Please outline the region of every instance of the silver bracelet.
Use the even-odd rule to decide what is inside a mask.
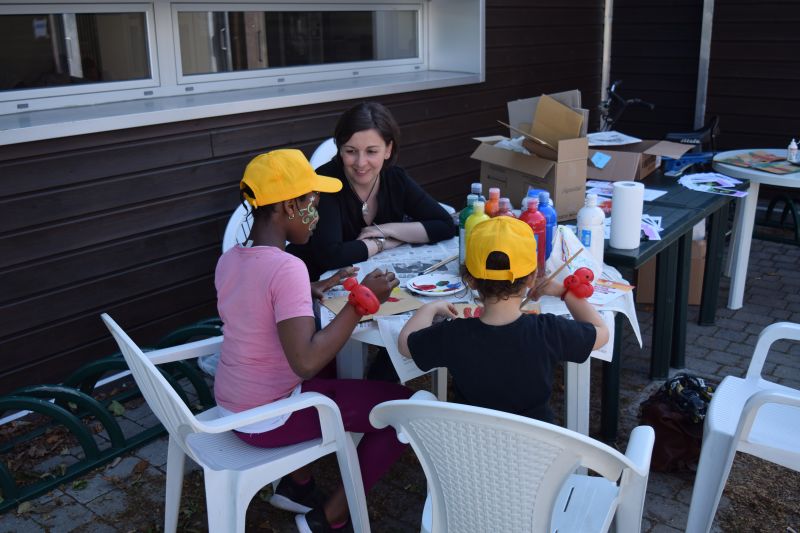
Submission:
[[[384,250],[385,242],[385,238],[381,237],[382,238],[374,238],[374,240],[378,249],[377,252],[378,253],[382,252]]]

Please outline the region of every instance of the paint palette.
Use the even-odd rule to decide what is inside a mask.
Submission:
[[[458,276],[449,274],[439,273],[431,273],[418,276],[410,280],[406,284],[406,289],[414,293],[424,296],[445,296],[457,293],[465,288],[463,281]]]

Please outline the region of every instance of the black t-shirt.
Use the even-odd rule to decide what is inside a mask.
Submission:
[[[338,193],[321,194],[318,207],[320,220],[308,243],[304,245],[288,245],[286,250],[304,261],[309,271],[311,279],[315,280],[326,271],[368,260],[368,251],[365,242],[356,239],[366,225],[361,211],[362,203],[353,192],[345,175],[341,163],[334,159],[317,169],[318,174],[340,179],[344,186]],[[456,228],[450,215],[400,167],[392,166],[381,170],[378,198],[378,210],[374,220],[375,224],[411,221],[420,222],[426,230],[429,242],[433,243],[456,236]]]
[[[553,422],[553,414],[548,404],[552,388],[554,365],[564,361],[583,363],[589,356],[596,338],[596,328],[592,325],[549,314],[537,315],[523,314],[518,320],[503,326],[487,325],[476,318],[445,321],[411,334],[408,339],[408,345],[413,359],[420,369],[427,370],[437,367],[447,367],[452,376],[456,400],[461,403],[503,411],[549,422]]]

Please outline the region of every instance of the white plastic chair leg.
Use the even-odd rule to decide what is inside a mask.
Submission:
[[[184,478],[185,456],[184,452],[170,435],[168,446],[167,470],[166,481],[165,525],[164,528],[165,533],[172,533],[176,531],[182,492],[182,485]]]
[[[708,431],[704,438],[694,484],[687,523],[686,533],[707,533],[710,529],[729,474],[736,451],[732,436]]]
[[[209,532],[223,531],[233,533],[245,533],[245,517],[249,500],[243,502],[240,488],[236,482],[235,475],[229,471],[215,471],[208,469],[204,469],[205,489]],[[224,498],[220,497],[221,493],[229,496]]]
[[[348,505],[352,524],[355,533],[370,533],[370,528],[364,491],[355,487],[364,487],[354,442],[350,437],[341,438],[342,445],[337,448],[336,454]]]

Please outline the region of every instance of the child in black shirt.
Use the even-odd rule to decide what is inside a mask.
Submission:
[[[547,422],[554,421],[548,404],[552,388],[554,365],[565,361],[583,363],[592,351],[605,345],[609,337],[608,329],[597,311],[585,300],[568,291],[559,283],[551,282],[535,291],[536,275],[536,244],[530,225],[511,217],[497,217],[476,225],[468,237],[464,281],[480,294],[484,307],[481,317],[445,321],[433,324],[435,316],[457,318],[454,305],[443,301],[426,304],[417,311],[399,334],[399,352],[412,358],[420,369],[427,370],[437,367],[447,367],[453,377],[455,401],[531,417]],[[530,291],[533,298],[543,295],[562,297],[574,320],[549,314],[536,315],[520,312],[521,302]]]

